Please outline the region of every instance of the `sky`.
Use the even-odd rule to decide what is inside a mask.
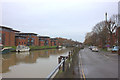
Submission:
[[[105,16],[104,16],[107,11],[108,15],[108,18],[114,14],[117,14],[118,12],[118,0],[96,0],[98,1],[92,0],[2,0],[0,4],[0,25],[1,25],[13,28],[13,29],[18,30],[22,32],[30,32],[36,33],[39,35],[44,36],[57,37],[61,37],[75,40],[76,41],[84,42],[85,37],[86,33],[91,31],[94,25],[101,21],[105,20]]]

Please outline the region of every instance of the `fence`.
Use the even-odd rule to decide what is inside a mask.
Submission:
[[[70,60],[71,59],[72,51],[70,51],[68,55],[69,56],[60,56],[58,59],[58,63],[59,63],[53,71],[48,75],[47,80],[50,80],[51,78],[55,73],[58,69],[60,70],[62,66],[62,70],[64,73],[65,69],[65,63],[68,58]]]

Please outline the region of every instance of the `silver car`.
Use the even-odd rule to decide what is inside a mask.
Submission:
[[[98,52],[99,51],[97,47],[93,47],[92,50],[94,52]]]

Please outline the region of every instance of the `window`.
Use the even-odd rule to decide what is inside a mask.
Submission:
[[[28,38],[28,42],[30,42],[30,38]]]
[[[40,39],[40,41],[45,41],[41,39]]]
[[[48,39],[47,41],[46,39],[44,45],[48,45],[49,41],[48,43]]]
[[[54,45],[56,45],[56,41],[54,41]]]
[[[30,38],[33,36],[29,35]]]
[[[34,42],[34,40],[31,40],[31,42]]]
[[[4,29],[3,27],[2,31],[12,32],[11,31],[10,29]]]
[[[31,38],[31,42],[33,43],[34,42],[34,38]]]

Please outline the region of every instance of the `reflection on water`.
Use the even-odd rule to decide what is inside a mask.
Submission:
[[[49,75],[55,67],[57,64],[57,58],[62,55],[68,55],[68,51],[69,53],[70,49],[60,49],[62,50],[56,49],[50,49],[48,50],[40,50],[28,52],[13,53],[5,54],[2,55],[2,74],[3,72],[2,76],[8,78],[44,78],[48,76],[46,75]]]

